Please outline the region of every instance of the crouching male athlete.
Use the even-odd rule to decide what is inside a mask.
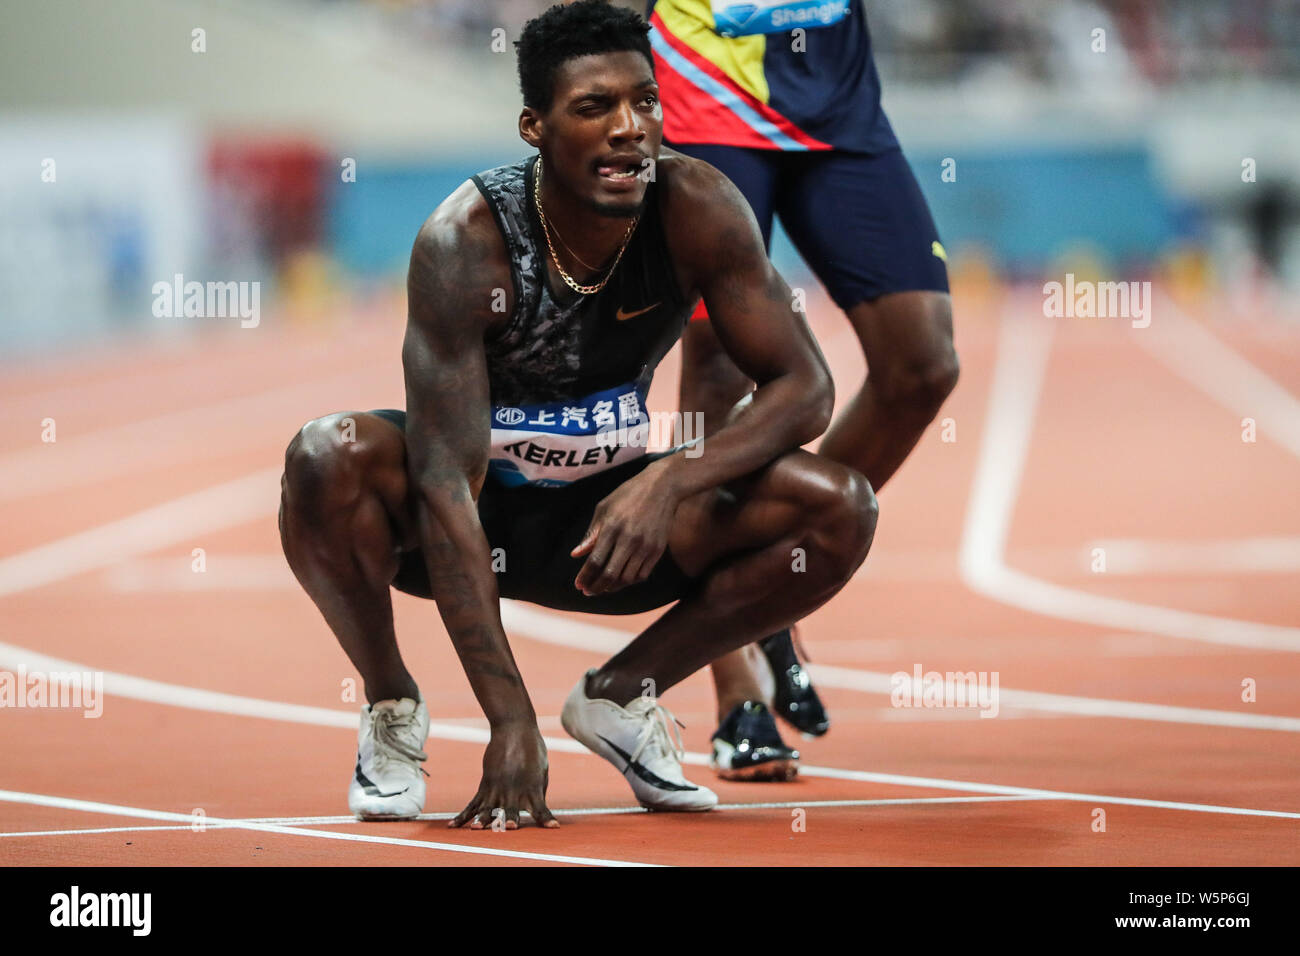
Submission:
[[[708,164],[661,148],[662,116],[644,19],[599,0],[553,7],[526,25],[517,46],[522,93],[521,136],[540,155],[475,176],[439,205],[415,239],[408,277],[409,317],[403,352],[408,411],[346,412],[308,422],[287,448],[281,515],[282,542],[288,561],[364,680],[366,697],[348,803],[360,819],[410,819],[423,809],[428,710],[396,647],[390,587],[434,600],[491,730],[478,791],[450,825],[488,826],[497,810],[512,830],[524,810],[541,826],[557,826],[545,803],[549,765],[534,710],[501,625],[499,597],[595,613],[634,613],[678,602],[618,654],[580,679],[561,711],[564,729],[623,773],[642,806],[665,810],[708,810],[717,796],[684,779],[670,715],[647,690],[660,694],[720,656],[803,618],[838,592],[866,557],[876,523],[875,494],[859,472],[799,449],[826,429],[834,400],[828,369],[784,282],[772,268],[750,207],[734,186]],[[701,295],[723,347],[758,387],[744,406],[700,448],[648,454],[632,440],[611,446],[601,439],[611,428],[644,428],[644,404],[655,367],[679,336]]]

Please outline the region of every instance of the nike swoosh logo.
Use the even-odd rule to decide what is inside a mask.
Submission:
[[[632,761],[630,755],[602,735],[596,735],[615,751],[628,764],[623,773],[630,769],[643,781],[659,789],[671,791],[693,791],[699,789],[692,785],[681,785],[664,780],[638,762]]]
[[[625,312],[621,306],[616,310],[616,319],[620,321],[626,320],[638,316],[658,307],[662,302],[656,302],[656,303],[636,311],[630,312]]]
[[[405,793],[410,789],[409,786],[400,791],[389,793],[383,793],[379,789],[363,772],[361,767],[360,758],[358,757],[355,773],[357,781],[361,784],[364,790],[367,795],[382,798],[387,798],[396,796]]]

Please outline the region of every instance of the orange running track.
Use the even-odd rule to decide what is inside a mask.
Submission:
[[[858,864],[1199,865],[1300,863],[1300,401],[1300,327],[1276,322],[1217,325],[1162,296],[1148,330],[1117,320],[1047,320],[1033,290],[959,303],[957,336],[964,374],[957,391],[882,498],[873,554],[849,586],[802,629],[834,727],[825,739],[801,742],[803,775],[791,784],[716,783],[703,765],[689,769],[724,801],[715,813],[678,816],[640,812],[617,772],[562,733],[557,709],[575,681],[649,619],[573,615],[508,604],[506,626],[551,748],[550,804],[564,825],[557,831],[452,831],[444,823],[475,793],[486,727],[431,604],[397,595],[398,638],[432,710],[428,821],[363,825],[345,815],[357,721],[350,666],[280,557],[275,518],[282,449],[302,421],[332,411],[402,405],[400,301],[379,301],[309,327],[271,320],[253,330],[211,325],[195,340],[141,343],[7,369],[0,391],[0,671],[103,671],[102,715],[88,720],[80,709],[17,707],[0,710],[0,862],[7,864],[185,865]],[[986,671],[1000,682],[996,717],[970,707],[891,707],[892,673]],[[684,723],[689,762],[702,765],[714,723],[710,680],[700,673],[664,698]],[[825,300],[814,301],[810,318],[845,398],[863,371],[848,324]],[[652,407],[675,407],[676,355],[658,376]],[[43,419],[54,419],[56,441],[42,442]],[[1258,440],[1242,441],[1248,417]],[[200,547],[207,570],[191,570]]]

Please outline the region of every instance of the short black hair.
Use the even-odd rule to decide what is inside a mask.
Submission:
[[[633,10],[612,5],[606,0],[579,0],[568,4],[556,4],[525,24],[516,45],[520,86],[525,106],[544,112],[550,109],[553,99],[555,75],[563,62],[576,57],[614,52],[633,51],[644,55],[653,71],[653,59],[648,36],[650,25]]]

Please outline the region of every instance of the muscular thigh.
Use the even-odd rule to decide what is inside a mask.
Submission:
[[[690,576],[697,576],[718,560],[737,552],[763,547],[787,537],[798,538],[806,532],[810,511],[839,494],[847,467],[806,451],[798,449],[775,460],[760,471],[722,487],[699,493],[680,505],[670,535],[670,549],[676,562]]]
[[[938,362],[949,360],[954,351],[951,301],[948,294],[931,291],[910,291],[887,295],[870,302],[862,302],[848,310],[848,316],[862,347],[871,374],[881,379],[906,375],[915,370],[922,370]]]
[[[411,547],[416,534],[408,493],[404,425],[396,422],[387,410],[341,413],[318,421],[338,432],[340,452],[345,455],[355,454],[363,470],[365,491],[378,497],[388,513],[395,539],[402,548]]]

